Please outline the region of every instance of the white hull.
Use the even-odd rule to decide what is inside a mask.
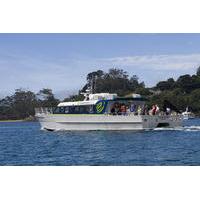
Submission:
[[[183,119],[185,120],[194,119],[196,118],[192,115],[183,115]]]
[[[186,108],[186,111],[182,113],[183,119],[185,120],[194,119],[195,117],[195,116],[192,112],[188,112],[188,108]]]
[[[51,114],[41,115],[37,117],[41,125],[42,129],[53,130],[57,131],[60,130],[67,130],[71,131],[76,130],[76,131],[99,130],[144,130],[153,129],[157,127],[168,127],[172,128],[181,126],[182,120],[180,116],[158,116],[140,115],[134,116],[136,115],[124,115],[126,116],[120,115],[79,115]]]

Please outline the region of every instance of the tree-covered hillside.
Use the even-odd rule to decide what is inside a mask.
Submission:
[[[196,114],[200,115],[200,67],[199,67],[196,74],[192,75],[187,74],[185,75],[180,76],[176,81],[172,78],[168,79],[169,80],[159,82],[153,89],[155,91],[159,91],[157,94],[150,96],[150,101],[153,102],[159,103],[161,106],[164,99],[168,100],[174,104],[178,109],[183,111],[186,109],[187,105],[190,109],[192,111]]]
[[[39,107],[48,107],[55,106],[58,104],[59,100],[55,98],[53,94],[51,89],[45,89],[41,90],[36,94],[31,91],[27,91],[22,89],[16,89],[14,94],[10,96],[5,97],[5,98],[0,100],[0,120],[9,120],[24,119],[35,115],[35,113],[34,108]]]

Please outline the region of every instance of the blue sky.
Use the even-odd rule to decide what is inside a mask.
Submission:
[[[144,81],[147,86],[153,86],[159,81],[172,77],[177,78],[179,75],[187,73],[191,74],[195,73],[196,69],[200,64],[200,34],[0,34],[0,97],[14,92],[15,88],[23,88],[37,91],[42,88],[52,88],[57,95],[66,95],[70,93],[74,93],[85,84],[85,78],[88,73],[95,70],[100,69],[107,71],[110,67],[116,67],[124,69],[131,75],[137,75],[141,81]]]

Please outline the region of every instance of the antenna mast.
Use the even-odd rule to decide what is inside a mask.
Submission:
[[[84,101],[88,101],[89,100],[89,96],[90,94],[94,94],[96,91],[96,82],[97,76],[95,75],[93,75],[88,88],[87,88],[85,93],[80,93],[83,94],[85,98]]]
[[[96,92],[96,83],[97,75],[93,75],[92,77],[91,84],[91,92],[92,94]]]

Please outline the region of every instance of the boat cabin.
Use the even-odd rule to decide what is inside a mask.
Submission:
[[[117,94],[104,93],[101,93],[97,94],[89,94],[89,96],[83,101],[69,102],[65,102],[59,103],[57,107],[53,112],[55,114],[109,114],[118,115],[123,114],[129,112],[135,112],[140,108],[144,107],[146,99],[142,97],[138,94],[133,94],[132,96],[128,97],[118,97]]]

